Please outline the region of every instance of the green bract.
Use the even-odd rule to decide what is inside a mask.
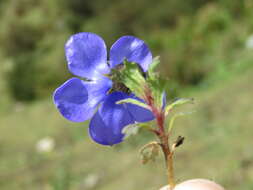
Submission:
[[[144,74],[136,63],[130,62],[129,62],[125,60],[124,63],[124,68],[121,70],[120,75],[120,81],[130,89],[132,93],[139,97],[144,97],[145,95],[145,93],[143,89],[146,85],[146,80],[145,82]]]
[[[146,74],[141,69],[137,64],[132,62],[124,61],[124,66],[118,74],[120,74],[118,76],[119,80],[137,96],[143,99],[147,99],[147,94],[151,95],[153,100],[154,100],[154,106],[156,107],[160,107],[160,109],[163,105],[163,99],[165,95],[165,86],[166,82],[157,75],[155,71],[156,66],[160,63],[159,58],[160,57],[155,57],[157,58],[154,58]],[[128,100],[123,100],[117,103],[130,103],[138,105],[142,107],[147,108],[147,106],[143,103],[137,100],[131,99],[126,99]]]

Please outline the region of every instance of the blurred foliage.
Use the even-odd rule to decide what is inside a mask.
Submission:
[[[139,134],[131,137],[121,144],[111,147],[102,146],[93,142],[89,137],[87,123],[75,123],[67,122],[56,110],[50,99],[46,99],[29,104],[15,103],[12,109],[0,115],[0,156],[0,190],[116,190],[157,190],[167,182],[163,156],[160,152],[156,162],[142,166],[139,150],[143,145],[155,140],[153,134],[146,130],[140,130]],[[253,77],[253,70],[249,70],[226,82],[217,84],[210,89],[191,94],[197,100],[195,106],[189,105],[188,110],[196,109],[196,114],[178,119],[175,124],[171,138],[172,142],[177,139],[178,135],[184,135],[186,142],[175,151],[175,175],[177,183],[190,179],[199,177],[214,180],[229,190],[252,190],[253,184],[253,175],[252,126],[253,120],[252,97],[253,87],[252,83]],[[47,136],[55,141],[55,147],[49,152],[38,151],[37,144]],[[186,107],[182,108],[185,112]]]
[[[253,29],[253,0],[247,0],[236,1],[226,0],[160,0],[159,2],[150,0],[131,0],[125,1],[109,0],[95,0],[91,1],[73,0],[1,0],[0,5],[0,48],[2,65],[8,65],[0,69],[10,94],[17,100],[29,100],[49,96],[55,88],[69,77],[64,54],[64,44],[71,34],[84,31],[97,33],[105,39],[109,47],[117,38],[123,35],[135,35],[146,41],[150,47],[154,55],[161,55],[164,75],[170,77],[170,85],[173,89],[172,96],[177,96],[182,86],[199,85],[214,73],[219,71],[221,67],[226,70],[233,67],[233,61],[238,52],[244,49],[244,43],[247,36],[251,34]]]
[[[124,143],[112,148],[101,147],[90,140],[87,133],[86,123],[74,124],[66,121],[55,109],[50,97],[54,89],[71,76],[67,69],[64,53],[64,44],[71,34],[84,31],[96,33],[104,38],[109,47],[118,38],[123,35],[134,35],[146,41],[155,56],[160,55],[161,59],[160,70],[165,77],[169,78],[169,98],[184,93],[181,97],[193,97],[197,100],[195,106],[197,114],[177,120],[175,124],[180,127],[172,129],[177,133],[171,139],[176,139],[178,135],[186,136],[186,142],[177,153],[175,166],[177,179],[181,181],[191,178],[199,177],[213,179],[231,190],[240,189],[244,190],[253,189],[252,116],[253,49],[244,46],[248,39],[253,33],[253,0],[162,0],[158,1],[148,0],[110,0],[94,0],[90,1],[80,0],[0,0],[0,117],[0,190],[21,189],[83,189],[111,190],[118,189],[157,189],[165,184],[166,178],[163,171],[162,155],[156,163],[141,167],[138,161],[137,148],[153,139],[152,133],[141,131],[140,136],[129,139]],[[47,154],[41,154],[36,149],[37,142],[47,136],[52,137],[55,141],[55,149]],[[19,102],[35,100],[46,96],[47,100],[35,101],[28,105]],[[90,175],[98,176],[93,187],[88,179]],[[197,93],[190,90],[197,86]]]

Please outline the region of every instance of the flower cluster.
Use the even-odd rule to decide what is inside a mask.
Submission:
[[[61,114],[67,119],[74,122],[82,122],[90,119],[89,129],[89,133],[92,139],[96,142],[103,145],[111,145],[119,143],[123,140],[124,136],[122,129],[126,126],[138,122],[146,122],[154,119],[154,115],[149,110],[130,103],[120,104],[116,104],[118,101],[129,98],[137,99],[142,101],[133,94],[122,89],[127,88],[114,88],[118,82],[109,77],[113,69],[117,69],[118,66],[122,64],[125,59],[130,62],[134,62],[139,65],[143,72],[147,72],[149,66],[152,62],[152,55],[147,45],[141,40],[132,36],[124,36],[118,39],[111,47],[108,61],[107,56],[107,52],[105,43],[102,38],[95,34],[91,33],[83,32],[74,35],[70,37],[65,46],[66,57],[69,71],[80,78],[74,77],[68,80],[58,88],[55,91],[53,96],[55,104]]]

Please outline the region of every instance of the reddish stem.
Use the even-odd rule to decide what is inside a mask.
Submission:
[[[149,106],[156,119],[157,127],[158,125],[158,130],[154,130],[152,131],[156,134],[160,141],[160,145],[164,154],[165,161],[168,174],[168,180],[171,190],[175,187],[174,179],[173,164],[173,152],[171,152],[169,142],[169,134],[166,132],[164,124],[165,120],[165,114],[162,108],[157,108],[155,104],[154,103],[154,99],[150,90],[151,89],[146,88],[145,93],[145,97],[144,99]]]

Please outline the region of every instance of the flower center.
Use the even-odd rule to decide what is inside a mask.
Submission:
[[[121,82],[120,77],[120,73],[125,67],[126,66],[122,63],[123,64],[119,64],[111,70],[111,72],[108,76],[113,82],[112,88],[108,91],[108,94],[111,94],[112,92],[119,91],[129,94],[131,93],[131,91],[125,84]],[[139,71],[140,71],[144,78],[146,78],[146,74],[142,69],[140,66],[140,65],[137,64],[138,68],[139,66]]]
[[[107,92],[110,94],[116,91],[119,91],[129,94],[131,93],[130,89],[127,87],[121,82],[120,83],[119,75],[121,70],[124,69],[124,64],[120,64],[118,65],[114,68],[112,70],[110,74],[109,73],[109,77],[113,82],[112,88]]]

